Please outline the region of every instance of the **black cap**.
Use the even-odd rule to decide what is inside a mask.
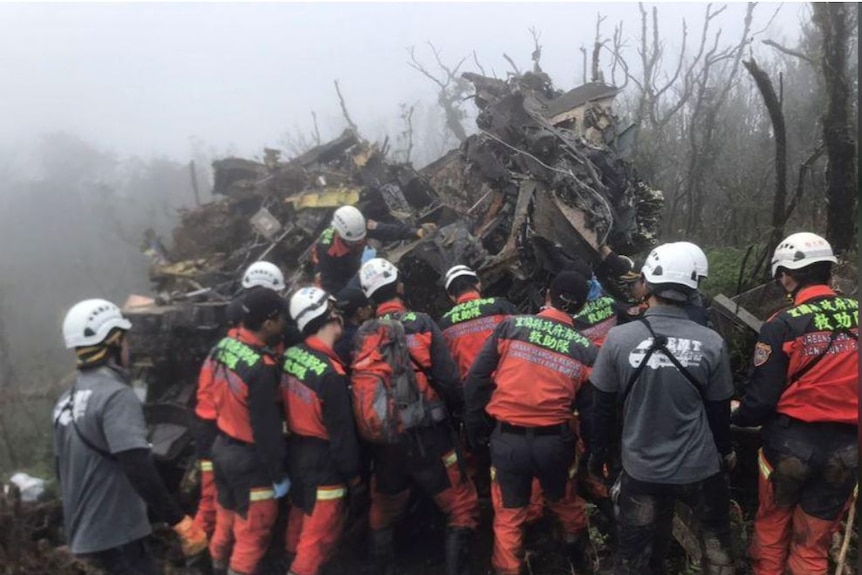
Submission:
[[[360,308],[371,304],[360,288],[348,286],[341,290],[336,297],[337,302],[336,307],[346,316],[350,316]]]
[[[633,281],[641,277],[634,269],[634,263],[630,258],[612,253],[605,258],[605,263],[610,273],[611,277],[623,281]]]
[[[589,290],[588,280],[580,273],[573,271],[566,270],[558,274],[552,281],[549,288],[550,295],[553,302],[559,301],[565,304],[573,303],[581,306],[586,300]]]
[[[274,318],[281,314],[286,314],[286,301],[277,293],[273,290],[262,286],[257,286],[248,290],[242,297],[242,323],[253,326],[260,326],[265,320]]]

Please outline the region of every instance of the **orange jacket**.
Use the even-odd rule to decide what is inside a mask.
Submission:
[[[499,421],[526,427],[540,427],[566,423],[571,419],[576,395],[589,377],[590,369],[597,355],[597,348],[573,328],[572,318],[564,312],[551,308],[533,316],[514,316],[503,321],[482,349],[469,373],[465,388],[465,419],[468,429],[481,430],[486,424],[485,413]]]
[[[826,284],[804,287],[796,294],[793,307],[777,313],[762,326],[753,358],[753,367],[743,402],[733,415],[732,423],[742,426],[755,426],[765,424],[777,412],[805,422],[832,422],[858,425],[858,300],[838,296]]]
[[[439,326],[453,357],[457,363],[462,381],[466,378],[472,364],[486,340],[490,337],[497,325],[507,317],[518,313],[514,305],[502,298],[482,298],[478,292],[473,291],[462,295],[458,298],[455,306],[440,319]]]
[[[283,479],[284,438],[278,390],[278,368],[275,357],[269,349],[249,331],[240,327],[234,337],[225,337],[213,348],[202,372],[202,377],[206,377],[203,394],[205,398],[203,411],[214,408],[217,427],[224,434],[235,440],[255,445],[261,462],[269,471],[274,483]],[[199,386],[198,394],[200,398],[202,392]]]
[[[316,438],[323,441],[328,448],[323,456],[329,462],[318,461],[319,466],[330,465],[340,472],[341,478],[346,481],[354,479],[359,474],[359,445],[356,433],[348,388],[349,383],[345,369],[335,352],[317,337],[308,337],[304,343],[288,348],[284,358],[281,382],[281,392],[288,429],[295,437]]]

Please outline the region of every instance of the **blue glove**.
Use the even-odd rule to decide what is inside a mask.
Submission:
[[[377,255],[376,249],[369,246],[365,246],[363,253],[361,257],[361,262],[364,263],[376,257]]]
[[[291,483],[287,477],[280,482],[273,484],[274,496],[277,500],[286,496],[289,490]]]

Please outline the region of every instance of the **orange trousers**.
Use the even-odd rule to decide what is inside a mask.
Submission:
[[[324,564],[329,561],[343,530],[346,517],[346,500],[347,490],[345,485],[318,486],[314,506],[311,513],[307,514],[297,506],[292,507],[289,515],[286,546],[289,553],[296,554],[288,573],[294,575],[317,575]]]
[[[567,537],[575,537],[585,532],[589,528],[584,500],[577,495],[574,467],[570,470],[570,477],[566,484],[564,496],[556,502],[544,501],[538,479],[534,478],[531,484],[530,503],[521,507],[504,507],[503,496],[496,470],[492,468],[491,496],[494,513],[493,527],[494,531],[494,542],[492,556],[492,564],[498,575],[519,575],[522,564],[523,531],[525,524],[541,518],[543,502],[558,519]]]
[[[215,530],[216,514],[216,505],[217,493],[212,464],[211,460],[199,460],[201,492],[197,510],[194,519],[195,524],[205,531],[207,536],[211,538]]]
[[[438,460],[423,458],[416,470],[393,469],[392,461],[377,466],[372,481],[372,496],[369,520],[371,529],[376,531],[388,528],[403,511],[409,498],[410,490],[406,487],[396,490],[391,486],[405,484],[409,475],[413,476],[414,481],[427,492],[431,494],[436,504],[447,517],[447,526],[474,529],[478,524],[479,508],[475,485],[461,473],[456,450],[449,450]]]
[[[761,450],[758,455],[760,471],[759,478],[759,507],[755,518],[752,539],[749,551],[752,561],[752,567],[754,575],[826,575],[828,571],[828,552],[832,534],[837,527],[840,517],[834,520],[819,519],[804,512],[800,505],[781,506],[776,504],[774,488],[771,477],[773,469]]]
[[[278,501],[271,497],[257,501],[253,492],[245,516],[217,505],[216,527],[209,548],[213,563],[228,564],[231,570],[244,575],[252,575],[266,552],[270,542],[271,532],[278,515]]]

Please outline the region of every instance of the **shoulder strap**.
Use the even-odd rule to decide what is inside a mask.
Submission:
[[[666,336],[656,334],[649,323],[645,318],[640,318],[638,321],[644,324],[650,333],[653,339],[653,343],[645,354],[640,364],[628,381],[624,392],[621,398],[621,403],[625,402],[635,384],[639,378],[648,361],[654,352],[661,351],[671,362],[676,368],[695,388],[703,401],[706,401],[703,387],[700,383],[678,360],[667,348],[668,340]]]
[[[845,328],[842,328],[831,332],[830,338],[828,343],[818,355],[812,360],[792,375],[787,382],[787,387],[788,387],[794,384],[810,371],[827,355],[829,350],[832,346],[839,334],[845,334],[851,338],[858,341],[858,335]]]
[[[70,412],[70,419],[72,428],[81,442],[88,448],[102,456],[112,460],[116,460],[115,456],[107,451],[96,446],[86,437],[77,425],[74,416],[74,400],[77,389],[73,383],[73,385],[68,400],[60,410],[61,414],[66,411]],[[61,416],[54,418],[54,426],[56,427],[59,422]]]

